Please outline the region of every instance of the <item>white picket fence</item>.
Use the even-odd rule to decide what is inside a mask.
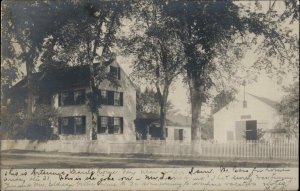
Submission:
[[[299,151],[298,150],[298,140],[290,141],[285,141],[261,142],[255,141],[239,142],[225,143],[197,142],[161,141],[157,140],[149,141],[139,141],[131,142],[113,143],[97,141],[79,140],[51,140],[44,142],[24,140],[1,140],[1,150],[10,150],[14,149],[21,150],[28,150],[52,152],[62,152],[85,153],[125,154],[145,154],[190,157],[216,157],[233,159],[246,158],[261,159],[298,160]]]
[[[135,153],[163,155],[184,156],[214,157],[229,158],[245,158],[268,159],[298,159],[299,152],[298,151],[298,141],[291,141],[289,142],[281,140],[282,141],[270,142],[262,142],[254,141],[240,142],[222,143],[200,142],[194,142],[188,143],[180,142],[172,141],[174,142],[156,141],[138,141],[135,143],[110,143],[110,153],[124,153],[124,149],[128,153]]]

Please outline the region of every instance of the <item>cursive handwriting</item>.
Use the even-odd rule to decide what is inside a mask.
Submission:
[[[222,166],[218,168],[204,168],[196,167],[186,168],[146,169],[80,169],[73,168],[69,169],[1,169],[1,190],[41,190],[43,189],[52,190],[129,190],[133,189],[138,190],[196,190],[245,190],[249,189],[254,190],[289,190],[296,189],[298,180],[297,172],[298,168],[250,168],[224,167]]]

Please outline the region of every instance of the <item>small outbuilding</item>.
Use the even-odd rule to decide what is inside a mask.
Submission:
[[[249,93],[239,94],[236,99],[221,109],[213,115],[214,119],[214,140],[217,142],[240,141],[249,140],[256,140],[261,139],[268,140],[284,136],[285,132],[283,129],[277,129],[276,126],[281,118],[279,112],[278,114],[277,105],[278,103],[267,98],[254,95]]]
[[[161,131],[160,126],[160,119],[158,114],[148,113],[141,113],[137,115],[137,118],[135,122],[136,126],[137,138],[139,140],[159,140]],[[174,122],[170,119],[167,119],[166,122],[167,123],[166,128],[166,141],[180,141],[187,142],[191,141],[191,126],[189,125],[176,122]]]

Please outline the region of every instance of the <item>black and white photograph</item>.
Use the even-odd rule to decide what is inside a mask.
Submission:
[[[0,144],[1,190],[295,190],[299,188],[299,0],[99,0],[3,0],[1,4],[1,87]]]

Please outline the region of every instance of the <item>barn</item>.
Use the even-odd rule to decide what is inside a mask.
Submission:
[[[213,115],[214,121],[214,140],[217,142],[226,142],[252,140],[265,140],[276,139],[284,137],[285,133],[284,129],[275,128],[281,117],[278,112],[277,107],[278,103],[268,98],[264,97],[257,96],[249,93],[238,94],[235,100],[234,100],[221,109]]]

